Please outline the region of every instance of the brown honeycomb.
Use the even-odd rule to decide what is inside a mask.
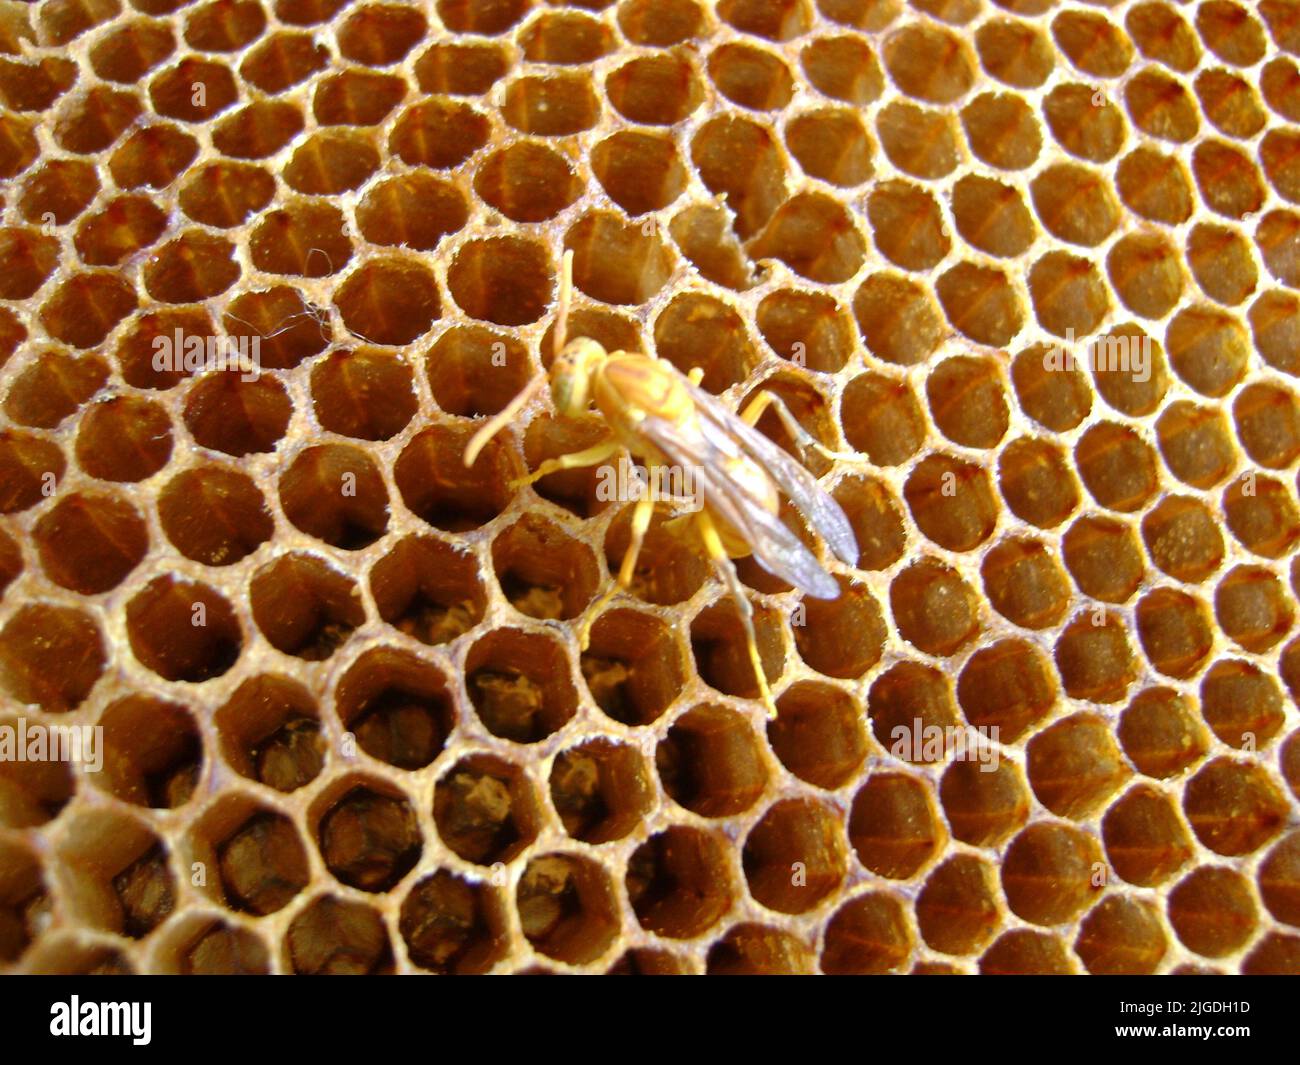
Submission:
[[[3,0],[0,15],[0,725],[102,725],[105,765],[0,762],[0,962],[26,972],[1047,972],[1294,971],[1300,952],[1300,564],[1300,405],[1300,4],[1295,0],[428,0]],[[574,332],[665,359],[735,406],[761,386],[777,391],[814,436],[860,461],[806,460],[847,511],[862,551],[835,601],[808,600],[743,561],[779,719],[764,718],[734,610],[700,553],[653,527],[630,594],[611,603],[582,652],[573,633],[628,544],[627,507],[600,499],[592,470],[562,472],[516,492],[511,479],[600,435],[596,418],[560,421],[539,401],[468,470],[460,456],[474,428],[549,364],[558,262],[574,251]],[[892,753],[892,729],[914,722],[999,728],[999,768]],[[176,335],[259,340],[260,376],[157,364],[155,341]],[[1053,344],[1148,343],[1150,374],[1044,364]],[[770,414],[759,428],[792,445]]]

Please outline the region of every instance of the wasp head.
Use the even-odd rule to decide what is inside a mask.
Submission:
[[[569,342],[555,359],[550,371],[550,386],[555,407],[562,416],[572,417],[583,413],[587,408],[590,399],[591,377],[596,367],[607,355],[604,348],[597,342],[588,338],[579,338]]]

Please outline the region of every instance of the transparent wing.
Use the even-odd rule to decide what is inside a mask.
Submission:
[[[638,427],[648,441],[654,444],[669,463],[694,469],[701,496],[715,514],[742,535],[751,548],[754,558],[766,571],[817,598],[835,598],[840,594],[838,585],[797,537],[777,516],[770,513],[749,487],[727,476],[725,463],[727,459],[746,458],[744,451],[722,431],[714,430],[706,436],[686,431],[671,421],[653,416],[644,419]]]
[[[818,483],[811,473],[755,428],[749,426],[712,396],[697,387],[688,385],[702,419],[714,432],[707,432],[711,439],[719,435],[737,440],[749,457],[764,468],[840,560],[850,565],[856,565],[859,551],[850,523],[840,506]]]

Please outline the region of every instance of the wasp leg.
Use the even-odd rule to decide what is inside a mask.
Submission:
[[[631,538],[621,563],[620,570],[614,583],[587,612],[587,618],[580,627],[578,634],[580,648],[585,651],[589,644],[591,627],[604,608],[617,594],[630,586],[646,532],[652,519],[655,505],[653,497],[648,493],[636,502],[631,521]]]
[[[860,460],[861,456],[855,452],[841,452],[832,450],[824,446],[802,427],[784,402],[772,391],[761,391],[739,415],[747,425],[754,426],[765,411],[767,407],[771,406],[787,430],[799,446],[813,449],[824,457],[833,460]]]
[[[753,621],[753,610],[733,564],[709,515],[704,510],[695,515],[698,528],[708,553],[735,600],[746,635],[748,652],[758,685],[761,699],[766,708],[769,719],[776,720],[778,713],[760,658]]]
[[[557,471],[590,466],[600,462],[614,454],[621,447],[616,438],[610,437],[588,448],[544,461],[534,472],[524,477],[515,479],[510,482],[512,488],[521,488]]]
[[[698,387],[702,380],[705,372],[703,367],[695,367],[688,372],[687,377],[691,384]]]

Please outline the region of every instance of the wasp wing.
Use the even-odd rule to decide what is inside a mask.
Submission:
[[[744,537],[757,561],[767,571],[816,598],[835,598],[840,594],[838,585],[797,537],[779,518],[766,509],[765,501],[756,496],[751,487],[727,475],[726,461],[748,458],[743,449],[721,429],[699,419],[691,424],[705,432],[690,431],[667,419],[649,415],[637,426],[645,438],[659,450],[668,463],[693,470],[703,499],[715,514]]]
[[[839,504],[819,485],[815,477],[781,448],[701,389],[688,384],[697,408],[706,422],[719,434],[738,440],[750,458],[764,468],[840,560],[855,566],[860,552],[851,525]]]

